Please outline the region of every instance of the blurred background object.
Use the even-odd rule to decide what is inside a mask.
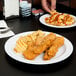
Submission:
[[[57,0],[57,3],[59,3],[66,6],[71,7],[71,0]]]
[[[71,8],[75,8],[76,10],[76,0],[71,0]]]
[[[62,5],[76,9],[76,0],[57,0],[58,5],[59,4],[63,4]],[[33,5],[36,5],[34,6],[39,5],[40,1],[41,0],[33,0]]]
[[[0,0],[0,18],[2,18],[3,12],[5,14],[5,10],[7,10],[8,9],[9,11],[6,12],[9,13],[9,11],[11,12],[11,14],[13,14],[13,15],[17,13],[17,15],[19,15],[19,0]],[[76,0],[57,0],[57,6],[59,4],[62,5],[76,9]],[[32,3],[33,4],[32,7],[39,7],[40,8],[41,7],[41,3],[40,3],[41,1],[40,0],[27,0],[28,1],[28,3]],[[4,6],[8,6],[8,8],[7,9]],[[16,12],[13,12],[13,10],[16,10]],[[26,1],[26,0],[23,0],[23,1]],[[5,2],[7,1],[7,4]],[[22,0],[20,0],[21,2]],[[5,10],[2,9],[5,9]],[[13,3],[13,2],[15,2]],[[13,13],[15,13],[13,14]],[[8,14],[8,15],[10,15]],[[33,1],[33,2],[32,2]],[[14,5],[14,6],[13,6]],[[16,5],[16,6],[15,5]],[[12,7],[13,7],[13,8]],[[11,10],[10,10],[11,9]]]
[[[76,9],[76,0],[57,0],[57,2],[66,6]]]
[[[4,10],[2,8],[2,0],[0,0],[0,11]]]
[[[19,16],[19,0],[3,0],[3,14],[5,19],[9,19],[14,18]]]
[[[3,0],[0,0],[0,20],[3,19]]]
[[[31,16],[31,9],[32,5],[31,0],[20,0],[20,7],[19,5],[20,9],[20,14],[22,17],[26,17]]]

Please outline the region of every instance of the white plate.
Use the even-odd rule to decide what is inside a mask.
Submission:
[[[58,28],[68,28],[76,26],[76,17],[72,15],[70,16],[73,16],[75,20],[75,23],[69,26],[70,25],[64,26],[59,26],[48,24],[45,22],[45,18],[47,17],[51,17],[50,16],[49,14],[44,14],[46,15],[42,15],[39,19],[40,22],[44,25],[49,27]]]
[[[43,53],[36,58],[37,59],[32,60],[28,60],[26,59],[20,54],[15,53],[14,50],[13,50],[16,44],[16,42],[20,36],[23,36],[31,33],[34,31],[29,31],[31,32],[26,32],[18,34],[12,37],[7,40],[4,47],[5,47],[5,52],[12,58],[20,62],[25,63],[31,64],[38,65],[51,64],[63,61],[64,60],[70,56],[72,54],[73,50],[73,46],[71,42],[66,38],[64,38],[64,45],[60,48],[59,49],[56,55],[57,56],[55,56],[51,59],[46,61],[42,59],[43,57]],[[50,32],[45,32],[47,34]],[[61,36],[60,34],[59,36]],[[57,35],[58,35],[58,34],[57,33]]]

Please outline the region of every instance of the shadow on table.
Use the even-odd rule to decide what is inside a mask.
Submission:
[[[7,55],[5,55],[6,57],[6,59],[10,66],[11,66],[17,69],[25,72],[34,73],[43,74],[48,73],[52,73],[60,71],[68,67],[68,65],[69,67],[72,61],[73,55],[72,55],[67,59],[61,62],[53,64],[45,65],[35,65],[23,63],[17,61],[11,58]]]

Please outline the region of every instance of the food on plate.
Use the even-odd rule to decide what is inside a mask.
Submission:
[[[22,53],[25,49],[26,51],[27,45],[25,42],[26,37],[25,39],[25,37],[21,37],[17,40],[16,45],[14,49],[15,52],[20,53]]]
[[[55,56],[60,46],[61,47],[64,43],[64,38],[62,37],[57,37],[53,42],[50,48],[46,50],[46,51],[43,58],[44,60],[48,60]]]
[[[55,56],[60,46],[61,47],[64,43],[64,38],[62,37],[56,36],[56,34],[51,32],[49,33],[48,34],[40,30],[39,30],[37,31],[36,31],[30,34],[23,36],[19,37],[19,38],[16,42],[16,44],[14,48],[14,51],[17,53],[21,53],[24,57],[25,59],[32,60],[39,56],[39,55],[43,53],[44,55],[43,60],[48,60]]]
[[[51,10],[50,13],[51,15],[57,12],[56,10]]]
[[[17,53],[21,53],[26,50],[28,46],[30,46],[34,44],[37,38],[44,36],[44,33],[40,30],[34,32],[33,33],[26,36],[22,36],[16,41],[16,45],[14,49]]]
[[[23,52],[23,54],[25,58],[30,60],[34,59],[39,55],[44,52],[47,48],[49,48],[54,40],[55,40],[56,36],[54,33],[51,33],[49,34],[43,38],[43,41],[42,39],[41,44],[37,45],[33,45],[32,47],[28,47],[28,49],[27,50]]]
[[[75,21],[74,20],[73,16],[72,16],[68,14],[55,12],[56,13],[53,13],[50,17],[46,17],[45,20],[46,23],[49,24],[57,26],[69,26],[73,24],[74,24]]]

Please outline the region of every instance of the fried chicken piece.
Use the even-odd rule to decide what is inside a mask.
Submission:
[[[46,51],[43,58],[45,60],[49,60],[56,55],[57,52],[60,46],[61,47],[64,43],[64,38],[62,37],[57,37],[55,41],[52,43],[51,47],[47,50]]]
[[[35,47],[33,50],[33,52],[39,54],[46,50],[52,43],[55,39],[56,38],[56,34],[52,33],[48,34],[47,36],[45,36],[40,45],[36,46]]]
[[[38,57],[38,54],[34,54],[33,50],[33,46],[30,46],[27,48],[28,49],[23,52],[24,59],[25,58],[29,60],[33,60],[37,55]]]
[[[50,46],[54,40],[55,40],[56,36],[54,33],[51,33],[46,36],[44,38],[41,43],[42,44],[31,46],[33,47],[28,47],[28,49],[27,50],[23,52],[23,56],[27,59],[31,60],[34,59],[43,52],[49,47],[50,47]]]

